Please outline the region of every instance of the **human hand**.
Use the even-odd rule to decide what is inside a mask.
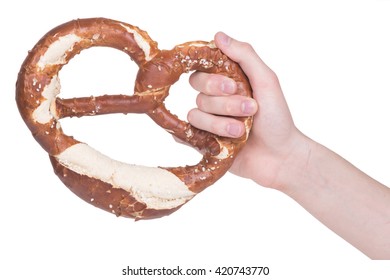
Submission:
[[[224,76],[196,72],[190,76],[190,84],[200,93],[197,98],[198,108],[191,110],[188,114],[188,120],[194,126],[223,136],[238,137],[244,133],[244,125],[232,117],[254,115],[253,126],[246,145],[237,156],[231,168],[232,172],[240,176],[249,178],[261,185],[282,191],[300,204],[322,223],[349,242],[368,256],[377,259],[390,259],[389,225],[390,209],[389,205],[390,189],[372,178],[332,151],[302,134],[295,126],[277,78],[273,71],[267,67],[249,44],[235,40],[222,33],[216,33],[215,43],[224,53],[239,64],[249,79],[253,92],[253,99],[234,94],[237,86],[234,81]]]
[[[249,79],[253,92],[253,99],[235,94],[237,86],[233,80],[224,76],[199,72],[193,73],[190,78],[190,83],[196,90],[200,92],[197,98],[197,107],[188,113],[188,121],[196,127],[222,136],[237,137],[243,135],[245,128],[242,122],[230,117],[235,116],[247,116],[254,115],[253,127],[247,143],[235,160],[231,170],[234,174],[251,179],[266,187],[280,188],[288,172],[289,165],[293,164],[297,150],[302,150],[306,138],[298,130],[294,124],[276,75],[260,58],[248,43],[241,42],[229,37],[225,33],[220,32],[215,35],[215,44],[228,56],[239,64]]]

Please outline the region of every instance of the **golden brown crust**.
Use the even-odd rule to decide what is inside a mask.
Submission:
[[[248,128],[246,135],[238,139],[220,137],[196,128],[172,114],[165,108],[164,99],[168,96],[170,86],[176,82],[183,73],[197,71],[222,74],[232,78],[238,83],[239,95],[251,96],[251,89],[249,83],[241,68],[210,43],[201,41],[190,42],[176,46],[171,50],[159,50],[156,43],[143,30],[128,24],[104,18],[92,18],[75,20],[59,26],[48,32],[29,53],[20,70],[16,87],[16,100],[21,116],[37,141],[49,155],[55,172],[65,185],[84,200],[98,207],[120,216],[139,218],[157,217],[171,213],[182,205],[168,209],[154,209],[139,201],[129,192],[111,185],[96,178],[92,178],[68,168],[58,161],[57,156],[79,142],[62,131],[59,120],[66,117],[119,113],[146,113],[159,125],[178,138],[201,151],[203,158],[198,164],[192,166],[163,168],[176,176],[193,192],[198,193],[218,180],[230,167],[235,157],[245,143],[252,123],[252,118],[241,118]],[[96,46],[105,46],[115,48],[127,53],[139,67],[135,85],[135,92],[133,96],[119,95],[111,95],[65,99],[58,98],[56,75],[67,62],[82,50]],[[54,47],[63,48],[63,53],[53,59],[49,54],[56,51]]]
[[[111,185],[100,180],[83,175],[81,175],[60,164],[54,156],[49,156],[55,173],[59,178],[72,192],[85,201],[101,209],[119,216],[138,219],[147,219],[161,217],[169,214],[177,210],[180,206],[175,208],[159,210],[148,209],[146,205],[138,201],[128,192],[119,188],[115,188]]]

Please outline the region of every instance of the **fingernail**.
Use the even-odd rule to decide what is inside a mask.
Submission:
[[[242,129],[241,125],[233,123],[232,124],[228,124],[227,127],[227,132],[233,137],[240,137],[242,134]]]
[[[247,115],[253,115],[257,110],[257,104],[255,100],[251,99],[244,101],[241,105],[241,109],[242,113],[246,114]]]
[[[226,46],[230,45],[231,39],[229,36],[222,32],[220,32],[219,35],[219,42],[224,45]]]
[[[227,94],[234,94],[236,90],[236,86],[234,82],[229,80],[230,81],[223,81],[221,85],[221,88],[222,92],[226,93]]]

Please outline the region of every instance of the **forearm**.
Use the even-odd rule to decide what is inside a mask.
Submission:
[[[279,189],[295,200],[325,225],[353,245],[370,257],[377,259],[390,259],[390,189],[368,176],[338,155],[318,143],[306,138],[305,143],[295,154],[290,156],[285,164],[289,168],[280,174]]]

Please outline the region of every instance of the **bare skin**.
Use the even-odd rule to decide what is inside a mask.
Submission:
[[[197,100],[197,107],[188,113],[188,121],[197,127],[223,136],[238,137],[244,133],[244,124],[228,116],[245,116],[254,115],[254,124],[247,144],[233,164],[231,172],[239,176],[251,179],[260,185],[278,190],[291,197],[325,225],[372,259],[390,259],[390,189],[367,175],[331,150],[312,140],[297,129],[294,123],[276,75],[260,58],[250,44],[238,41],[219,31],[215,37],[215,43],[223,52],[240,65],[248,77],[253,90],[253,99],[235,95],[236,87],[235,82],[224,76],[196,72],[190,76],[190,83],[199,93]]]

